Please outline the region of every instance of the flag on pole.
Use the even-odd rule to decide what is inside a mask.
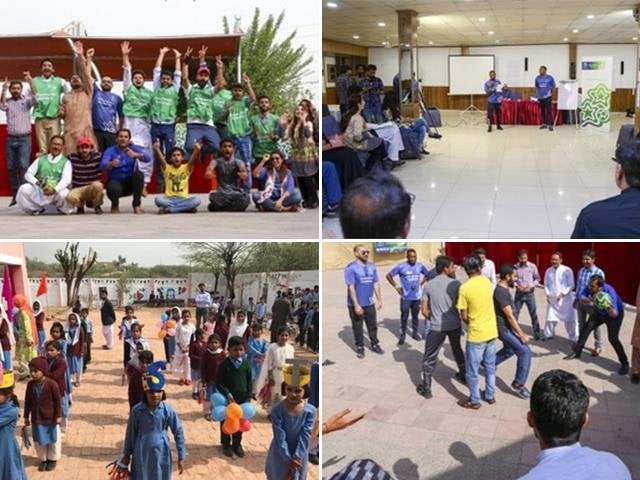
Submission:
[[[9,266],[5,264],[4,267],[3,279],[2,294],[2,299],[4,300],[5,304],[6,311],[11,322],[13,320],[13,316],[11,313],[13,306],[13,292],[11,279],[9,270]]]
[[[47,293],[48,289],[47,282],[47,278],[45,273],[41,273],[40,281],[38,289],[36,294],[36,298],[42,295]]]

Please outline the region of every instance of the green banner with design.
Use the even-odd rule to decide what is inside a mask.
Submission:
[[[581,123],[582,127],[590,128],[605,132],[610,132],[611,110],[611,100],[613,77],[613,57],[583,57],[580,62],[582,94],[581,111]]]

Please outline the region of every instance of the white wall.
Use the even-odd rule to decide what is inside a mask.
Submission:
[[[458,47],[435,47],[431,48],[422,48],[418,49],[418,64],[419,78],[421,78],[423,86],[444,86],[448,85],[448,59],[449,55],[459,55],[462,50]]]
[[[377,69],[376,76],[382,79],[385,86],[392,86],[393,77],[398,73],[399,65],[399,52],[397,48],[376,48],[368,48],[368,60],[370,64],[376,65]]]
[[[638,49],[636,45],[620,44],[615,45],[578,45],[577,50],[577,61],[580,62],[582,57],[595,56],[613,56],[614,63],[613,68],[614,77],[613,84],[613,88],[630,88],[635,89],[636,81],[636,74],[638,67]],[[578,64],[577,71],[577,78],[580,83],[581,80],[581,70]],[[621,61],[624,61],[624,75],[620,74]]]

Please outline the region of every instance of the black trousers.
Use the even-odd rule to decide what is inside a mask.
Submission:
[[[308,347],[312,349],[313,351],[317,352],[319,348],[319,325],[317,324],[312,324],[312,326],[309,332],[309,334]]]
[[[348,307],[354,335],[356,347],[361,349],[364,345],[364,340],[363,323],[366,323],[367,332],[372,346],[377,345],[379,342],[377,335],[377,326],[376,309],[375,305],[362,307],[363,311],[363,315],[360,316],[356,315],[354,307]]]
[[[465,357],[460,343],[461,333],[461,328],[454,329],[456,330],[440,331],[430,330],[426,337],[424,354],[423,359],[422,373],[423,385],[431,390],[432,376],[437,365],[438,355],[441,348],[446,338],[448,337],[458,369],[464,375],[466,371],[465,364]]]
[[[305,208],[317,208],[319,200],[315,183],[314,176],[310,176],[306,177],[297,177],[298,184],[302,198],[305,203]]]
[[[132,207],[139,207],[141,204],[141,197],[144,185],[144,178],[142,173],[138,171],[135,171],[130,178],[119,180],[109,180],[106,185],[107,195],[111,202],[113,208],[119,208],[119,201],[120,197],[133,196]]]
[[[223,422],[220,422],[221,442],[222,446],[229,446],[236,447],[241,446],[242,436],[242,432],[238,431],[232,435],[225,434],[222,429]]]
[[[208,317],[209,312],[209,308],[207,307],[196,307],[196,328],[200,328],[203,327]]]
[[[493,116],[495,112],[496,122],[497,126],[501,126],[501,104],[499,103],[488,103],[487,116],[488,114],[489,124],[492,125],[493,123]]]
[[[575,349],[576,354],[580,354],[591,332],[600,325],[605,324],[607,329],[607,334],[609,341],[616,353],[621,364],[629,364],[628,359],[619,338],[619,334],[622,322],[624,316],[624,312],[619,312],[618,316],[614,318],[600,314],[596,311],[589,316],[584,329],[580,331],[579,337]]]
[[[419,322],[420,300],[406,300],[400,297],[401,321],[401,335],[406,335],[409,313],[411,313],[412,323],[412,328],[414,335],[418,333]]]
[[[116,144],[116,134],[114,133],[97,130],[94,129],[94,134],[96,138],[98,146],[97,147],[100,152],[104,152],[108,148]]]
[[[91,362],[91,345],[93,342],[92,333],[88,333],[85,342],[85,347],[83,363],[83,370],[86,370],[86,366]]]
[[[541,119],[543,125],[552,126],[553,124],[552,111],[552,96],[544,99],[539,99],[540,108],[541,112]]]

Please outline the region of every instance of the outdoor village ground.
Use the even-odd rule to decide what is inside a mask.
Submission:
[[[74,389],[68,427],[62,442],[62,457],[54,472],[37,472],[38,462],[34,447],[27,451],[22,450],[28,477],[32,479],[66,480],[107,478],[105,467],[108,463],[122,456],[122,449],[128,415],[127,387],[122,385],[122,341],[117,341],[114,350],[101,350],[103,342],[99,310],[92,310],[90,314],[94,327],[93,359],[79,387]],[[180,387],[176,377],[167,373],[167,400],[178,413],[184,429],[188,456],[184,462],[185,470],[183,476],[178,476],[175,464],[177,457],[173,435],[169,433],[174,462],[174,478],[189,479],[212,478],[235,479],[263,479],[265,458],[272,438],[272,429],[264,410],[258,406],[258,412],[252,421],[253,428],[243,436],[243,444],[246,454],[244,459],[224,457],[221,453],[219,423],[206,421],[203,417],[201,405],[191,398],[191,387]],[[144,326],[143,337],[149,340],[156,360],[164,360],[163,342],[158,339],[156,324],[164,308],[136,308],[135,314]],[[26,381],[16,382],[15,392],[23,406]],[[314,361],[318,357],[296,346],[296,357]],[[315,480],[319,478],[318,467],[310,464],[308,479]],[[56,308],[56,320],[62,320],[66,311]],[[117,318],[124,316],[123,309],[116,309]],[[46,322],[44,328],[48,331],[52,322]],[[17,426],[21,428],[24,423],[21,417]],[[47,311],[47,317],[53,312]]]
[[[378,355],[370,351],[365,339],[366,357],[360,361],[355,355],[352,331],[347,310],[343,271],[324,271],[323,276],[323,311],[322,350],[323,362],[336,362],[323,367],[323,387],[322,404],[324,418],[348,407],[355,414],[366,413],[365,418],[350,428],[323,436],[323,477],[328,478],[355,459],[373,459],[397,480],[435,479],[440,480],[512,480],[526,473],[536,462],[539,446],[526,422],[528,402],[515,396],[509,386],[515,373],[516,359],[512,358],[497,367],[496,405],[483,404],[478,411],[466,410],[455,404],[457,400],[468,396],[468,389],[452,378],[457,369],[447,340],[441,350],[433,381],[433,399],[427,400],[417,395],[415,388],[420,379],[424,342],[410,339],[402,346],[396,346],[399,327],[399,296],[384,279],[391,266],[378,267],[383,295],[383,309],[378,314],[378,336],[386,354]],[[529,389],[539,373],[556,368],[562,368],[577,375],[588,386],[591,396],[589,426],[582,431],[582,445],[613,452],[625,462],[634,479],[640,479],[640,386],[630,384],[629,376],[621,377],[616,373],[619,366],[612,347],[605,341],[603,356],[593,359],[586,350],[580,360],[566,361],[561,358],[571,350],[562,325],[557,326],[555,340],[532,343],[533,360],[527,385]],[[630,339],[636,313],[627,309],[620,334],[627,355],[631,354]],[[546,314],[546,300],[543,289],[535,291],[539,318],[543,322]],[[525,307],[519,317],[526,333],[531,333],[530,318]],[[464,282],[463,273],[458,272],[458,279]],[[586,346],[593,347],[593,336]],[[479,386],[484,389],[484,377]]]

